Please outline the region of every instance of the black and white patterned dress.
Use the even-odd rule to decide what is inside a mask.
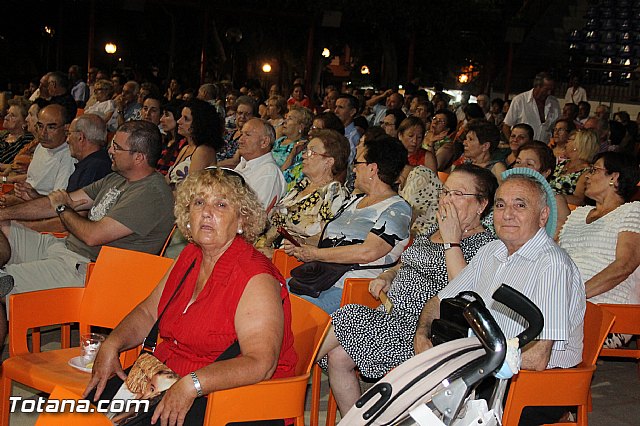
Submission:
[[[374,379],[382,376],[414,355],[413,340],[420,313],[425,303],[448,284],[448,280],[443,245],[431,242],[430,237],[438,228],[435,224],[426,233],[417,236],[410,247],[402,254],[402,265],[387,294],[394,305],[391,314],[387,314],[383,306],[373,309],[360,305],[353,304],[342,307],[332,314],[332,322],[338,341],[355,362],[363,376]],[[491,232],[485,231],[461,240],[461,247],[467,264],[483,245],[495,239]],[[326,369],[326,357],[319,362],[322,367]]]

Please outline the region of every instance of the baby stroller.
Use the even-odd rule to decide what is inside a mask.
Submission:
[[[366,392],[361,397],[341,421],[339,426],[378,425],[403,425],[438,426],[443,425],[466,426],[481,424],[487,426],[501,423],[502,397],[507,381],[499,379],[489,403],[495,409],[489,410],[485,400],[475,400],[472,392],[480,381],[500,370],[504,363],[507,352],[507,343],[505,337],[480,297],[473,292],[465,292],[455,297],[464,303],[463,315],[476,336],[449,341],[422,353],[407,361],[390,372]],[[511,347],[521,348],[538,335],[543,327],[543,316],[539,309],[526,296],[504,284],[493,293],[493,299],[512,309],[526,320],[529,326],[512,341]]]

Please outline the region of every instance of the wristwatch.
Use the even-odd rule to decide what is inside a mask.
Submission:
[[[69,208],[69,206],[65,204],[61,204],[61,205],[56,206],[55,211],[58,214],[56,215],[60,215]]]
[[[459,247],[461,246],[460,243],[453,243],[455,242],[449,243],[445,242],[444,244],[443,242],[444,251],[446,251],[450,249],[455,247]]]

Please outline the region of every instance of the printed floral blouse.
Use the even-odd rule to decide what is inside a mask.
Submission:
[[[270,226],[266,233],[256,242],[256,247],[265,247],[272,246],[277,248],[281,246],[281,239],[276,231],[279,226],[285,227],[293,237],[305,238],[317,235],[321,232],[323,224],[335,215],[349,195],[347,190],[341,183],[334,181],[303,197],[298,196],[310,183],[307,177],[298,182],[274,208],[270,221]]]
[[[558,162],[553,174],[549,180],[549,183],[557,194],[568,195],[572,195],[575,191],[578,180],[582,174],[587,170],[586,168],[569,174],[562,174],[567,162],[566,160]]]

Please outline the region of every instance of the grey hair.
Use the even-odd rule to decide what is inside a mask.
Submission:
[[[261,118],[254,118],[251,120],[256,120],[260,122],[262,124],[263,128],[264,136],[267,136],[269,140],[269,145],[273,147],[274,141],[275,143],[276,135],[275,128],[267,121]]]
[[[76,119],[75,122],[76,131],[82,132],[87,140],[100,147],[104,147],[106,142],[107,134],[106,126],[103,120],[97,115],[88,113],[90,114],[84,114]]]
[[[535,189],[538,194],[539,198],[539,203],[541,210],[548,205],[547,198],[547,194],[545,189],[542,183],[532,176],[521,174],[512,174],[503,179],[502,184],[512,181],[519,181],[524,182],[530,186]]]

